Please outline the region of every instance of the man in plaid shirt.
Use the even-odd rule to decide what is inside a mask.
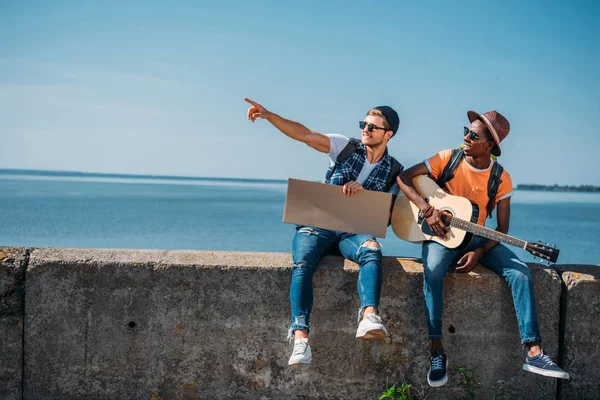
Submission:
[[[381,247],[374,236],[333,231],[307,226],[298,226],[293,241],[293,268],[290,295],[292,321],[288,339],[294,339],[294,348],[288,365],[305,364],[311,363],[312,355],[308,342],[310,315],[313,303],[312,277],[321,258],[333,251],[357,263],[360,267],[357,285],[361,303],[358,315],[359,322],[356,337],[365,340],[378,340],[386,337],[387,331],[378,313],[382,281],[381,261],[382,257]],[[356,142],[356,150],[344,160],[338,160],[338,156],[350,142],[349,138],[339,134],[323,134],[310,130],[301,124],[281,117],[252,100],[244,98],[251,105],[247,113],[247,118],[254,123],[258,118],[265,119],[286,135],[328,155],[331,163],[325,182],[341,186],[341,191],[349,197],[364,189],[398,194],[398,184],[392,184],[403,167],[387,153],[387,143],[397,132],[400,120],[397,113],[389,106],[376,107],[368,111],[366,117],[358,123],[362,133],[360,143]]]

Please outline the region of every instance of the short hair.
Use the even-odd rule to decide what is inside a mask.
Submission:
[[[391,130],[391,128],[386,118],[383,114],[379,109],[378,109],[375,108],[368,111],[367,114],[368,115],[381,117],[383,120],[384,125],[383,127],[387,130]]]

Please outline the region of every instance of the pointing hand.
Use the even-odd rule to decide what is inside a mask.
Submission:
[[[247,114],[247,119],[252,121],[253,123],[258,118],[267,119],[270,113],[270,112],[261,105],[248,98],[244,98],[245,101],[251,104],[251,107],[248,109]]]

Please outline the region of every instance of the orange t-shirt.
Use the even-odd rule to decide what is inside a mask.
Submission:
[[[488,203],[487,189],[493,161],[488,168],[481,170],[472,166],[463,158],[455,172],[453,179],[446,183],[447,188],[446,190],[449,194],[463,197],[478,205],[480,213],[479,212],[478,224],[485,225],[485,219],[487,216],[486,208]],[[439,179],[446,165],[450,161],[452,150],[448,149],[438,153],[424,162],[428,169],[433,180]],[[511,176],[504,170],[501,175],[501,180],[495,200],[494,204],[494,208],[499,201],[511,196],[513,193]]]

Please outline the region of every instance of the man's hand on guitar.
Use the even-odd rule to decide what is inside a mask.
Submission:
[[[467,273],[471,271],[476,267],[484,253],[482,249],[476,249],[475,251],[469,252],[462,256],[460,260],[456,263],[460,266],[456,268],[457,272]]]
[[[445,238],[446,235],[449,229],[444,223],[441,218],[441,214],[439,210],[434,209],[432,215],[426,219],[427,223],[435,235],[441,238]]]
[[[363,186],[359,183],[355,181],[350,181],[345,184],[344,184],[341,191],[349,197],[351,197],[357,193],[358,191],[363,190]]]

